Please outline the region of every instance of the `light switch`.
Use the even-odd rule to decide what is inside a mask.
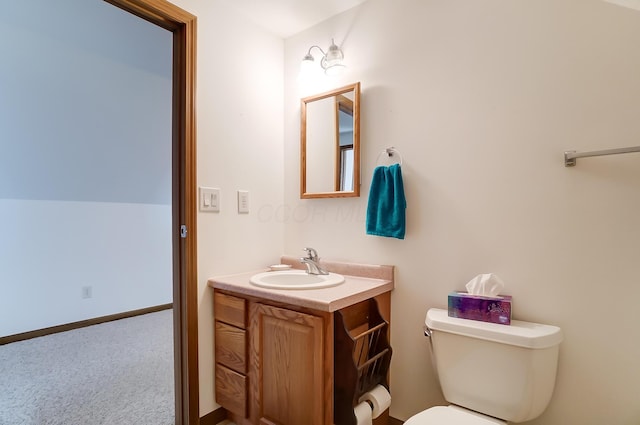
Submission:
[[[238,190],[238,213],[249,213],[249,192],[245,190]]]
[[[220,201],[219,196],[220,198],[220,193],[219,189],[214,189],[210,194],[210,203],[211,207],[215,212],[219,212],[220,210]]]
[[[199,190],[199,207],[200,211],[205,212],[220,212],[220,188],[200,187]]]

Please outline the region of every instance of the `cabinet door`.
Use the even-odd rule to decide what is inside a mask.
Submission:
[[[257,370],[255,382],[251,384],[256,407],[255,412],[257,423],[268,425],[322,425],[324,421],[323,370],[323,318],[290,310],[252,302],[250,310],[251,363]]]

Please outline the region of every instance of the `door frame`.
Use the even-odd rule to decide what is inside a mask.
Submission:
[[[196,17],[165,0],[103,0],[172,32],[173,36],[173,90],[172,113],[172,233],[174,337],[175,407],[176,425],[199,425],[198,331],[198,308],[196,206],[196,120],[195,107],[196,61]],[[182,226],[186,226],[186,237],[181,236]]]

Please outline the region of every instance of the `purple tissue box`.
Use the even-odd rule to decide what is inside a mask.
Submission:
[[[507,295],[496,297],[487,297],[472,295],[465,292],[454,292],[448,295],[448,316],[494,323],[509,325],[511,321],[511,311],[512,297]]]

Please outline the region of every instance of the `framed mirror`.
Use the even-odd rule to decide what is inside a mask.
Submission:
[[[355,197],[360,196],[360,83],[358,82],[335,90],[301,99],[301,160],[300,197],[304,198]]]

